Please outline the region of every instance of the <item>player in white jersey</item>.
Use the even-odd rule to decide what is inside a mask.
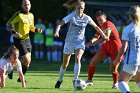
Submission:
[[[114,60],[114,64],[116,64],[120,58],[122,54],[123,55],[126,51],[124,62],[124,63],[120,76],[119,86],[122,92],[125,93],[131,93],[128,85],[129,80],[134,76],[135,78],[135,80],[139,88],[140,88],[140,6],[134,6],[130,8],[129,15],[132,20],[132,22],[127,26],[126,27],[123,31],[122,38],[122,47],[115,61]]]
[[[71,3],[69,3],[73,6],[75,6],[75,10],[67,16],[63,18],[61,22],[60,23],[56,28],[56,31],[54,35],[55,37],[59,37],[59,31],[61,27],[62,26],[67,23],[70,23],[69,29],[66,36],[65,43],[63,51],[63,62],[60,68],[59,77],[59,78],[55,85],[55,88],[59,88],[63,80],[63,77],[70,60],[71,55],[75,53],[75,58],[74,73],[74,77],[73,81],[77,80],[80,73],[81,65],[81,58],[84,52],[85,48],[85,28],[87,24],[89,24],[93,27],[99,32],[100,32],[105,39],[107,39],[105,34],[102,31],[95,23],[90,16],[86,15],[84,12],[85,6],[85,2],[81,0],[70,0]],[[65,5],[67,6],[70,4]]]
[[[16,47],[12,46],[8,49],[8,50],[0,60],[0,84],[3,89],[5,86],[5,79],[8,74],[12,72],[10,71],[13,71],[13,69],[17,69],[18,74],[20,78],[22,85],[23,88],[26,87],[25,84],[24,76],[22,72],[21,62],[20,62],[18,58],[19,56],[19,51]]]

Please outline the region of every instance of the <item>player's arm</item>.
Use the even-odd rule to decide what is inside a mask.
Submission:
[[[97,42],[100,37],[100,35],[96,34],[95,35],[86,45],[86,46],[88,49],[90,45],[91,46],[95,45],[94,42],[95,44],[96,40]]]
[[[0,69],[1,82],[1,87],[4,88],[5,86],[5,76],[6,70],[2,69]]]
[[[59,37],[59,32],[61,28],[61,26],[62,26],[66,23],[62,20],[56,27],[56,29],[54,35],[55,37]]]
[[[14,35],[12,36],[19,38],[23,36],[14,29],[14,24],[18,23],[19,18],[18,13],[19,12],[16,13],[10,18],[6,24],[7,29]]]
[[[25,83],[24,76],[21,70],[19,70],[18,73],[20,79],[22,84],[22,87],[25,88],[26,87]]]
[[[42,33],[42,29],[40,28],[36,28],[34,25],[34,15],[32,13],[32,24],[31,24],[29,29],[30,29],[31,32]]]
[[[90,22],[90,25],[95,28],[96,31],[100,33],[103,38],[108,41],[109,41],[109,39],[105,34],[97,25],[91,18],[89,18]]]
[[[128,41],[126,40],[122,40],[122,46],[116,58],[113,62],[114,65],[117,64],[117,63],[120,59],[122,55],[126,52],[128,45]]]

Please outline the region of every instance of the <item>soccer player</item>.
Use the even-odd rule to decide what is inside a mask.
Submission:
[[[88,47],[92,45],[95,45],[101,42],[103,42],[99,50],[91,60],[88,68],[88,80],[85,82],[89,85],[90,85],[94,84],[92,82],[93,75],[94,75],[97,63],[104,60],[108,57],[110,57],[112,62],[111,63],[111,69],[113,80],[113,84],[112,89],[114,89],[118,88],[118,67],[122,59],[118,60],[116,65],[113,65],[112,63],[115,59],[117,55],[120,50],[122,43],[121,45],[121,41],[117,30],[115,26],[112,22],[107,20],[107,16],[104,12],[100,11],[99,11],[97,12],[96,12],[95,16],[98,23],[101,29],[105,32],[109,39],[109,41],[104,40],[103,38],[99,38],[100,36],[99,32],[98,34],[97,32],[94,37],[87,43],[86,47]]]
[[[31,59],[31,50],[32,48],[29,36],[29,32],[31,31],[33,32],[37,32],[42,33],[42,30],[40,29],[36,29],[34,26],[34,18],[33,14],[29,12],[31,7],[31,4],[29,0],[23,0],[22,3],[22,10],[15,13],[12,18],[8,21],[6,25],[7,25],[8,30],[11,31],[12,35],[13,33],[14,39],[13,37],[14,41],[14,44],[18,49],[20,53],[22,64],[22,70],[23,74],[25,74],[29,67]],[[20,79],[18,79],[17,82],[20,82]]]
[[[5,80],[7,79],[5,79],[8,74],[9,73],[15,68],[16,68],[22,84],[22,87],[25,88],[26,87],[24,79],[24,74],[23,76],[22,70],[21,63],[18,58],[19,56],[19,51],[15,46],[11,46],[8,50],[9,51],[5,52],[4,56],[0,59],[0,84],[3,89],[5,86]]]
[[[70,60],[71,56],[71,55],[75,53],[75,60],[74,73],[74,77],[73,81],[77,80],[80,72],[81,64],[81,58],[84,52],[85,48],[85,28],[87,24],[89,24],[93,27],[99,32],[100,32],[105,39],[109,39],[105,37],[107,36],[101,31],[101,30],[95,23],[91,18],[91,17],[85,14],[84,12],[85,6],[85,2],[81,0],[70,0],[71,2],[72,3],[67,3],[67,5],[66,4],[65,2],[66,7],[67,6],[69,7],[70,5],[74,6],[75,10],[67,16],[63,18],[61,22],[58,25],[56,29],[56,31],[54,35],[55,37],[59,37],[59,31],[61,27],[62,26],[67,23],[70,23],[70,26],[66,36],[65,43],[63,51],[63,62],[60,68],[59,77],[59,78],[55,85],[55,88],[59,88],[63,80],[63,77]]]
[[[114,65],[116,65],[119,60],[120,60],[122,55],[125,53],[125,55],[124,64],[120,74],[119,87],[121,89],[122,93],[130,93],[130,90],[128,84],[129,81],[134,75],[135,79],[135,80],[139,88],[140,88],[140,6],[132,6],[129,11],[129,15],[132,20],[132,22],[124,28],[122,35],[122,46],[119,53],[118,52],[117,58],[113,61]]]
[[[41,28],[42,30],[42,33],[37,33],[34,34],[34,38],[35,52],[35,58],[37,59],[41,59],[42,60],[44,56],[44,35],[42,34],[44,31],[45,33],[46,27],[42,22],[42,19],[40,18],[38,18],[37,23],[35,26],[37,28]]]

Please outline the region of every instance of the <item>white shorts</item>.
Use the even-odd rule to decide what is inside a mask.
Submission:
[[[136,75],[137,72],[140,72],[140,65],[128,64],[124,64],[123,67],[122,71],[126,72],[132,75]]]
[[[64,54],[74,54],[77,49],[81,49],[85,50],[85,43],[84,42],[82,43],[77,44],[66,42],[65,43],[63,51]]]

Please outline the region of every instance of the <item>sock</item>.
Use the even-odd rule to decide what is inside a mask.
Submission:
[[[88,69],[88,80],[92,80],[92,78],[95,72],[96,67],[94,66],[89,66]]]
[[[125,93],[128,91],[130,91],[129,87],[127,83],[123,81],[119,82],[119,87],[122,92]]]
[[[62,81],[63,81],[63,77],[66,71],[66,69],[63,69],[61,65],[59,75],[59,79],[57,80]]]
[[[38,59],[38,56],[39,52],[37,51],[35,51],[35,58]]]
[[[112,73],[113,80],[114,84],[118,82],[118,77],[119,73],[117,71],[116,73]]]
[[[54,53],[55,56],[54,57],[55,61],[59,60],[58,59],[58,52],[56,50]]]
[[[50,61],[51,61],[51,53],[49,52],[47,52],[47,60]]]
[[[77,80],[79,76],[81,67],[81,63],[77,64],[78,63],[75,63],[74,70],[74,80]]]
[[[43,51],[40,51],[40,59],[43,59],[44,53]]]
[[[58,51],[58,61],[61,61],[61,51]]]
[[[137,84],[140,89],[140,82],[137,83]]]

